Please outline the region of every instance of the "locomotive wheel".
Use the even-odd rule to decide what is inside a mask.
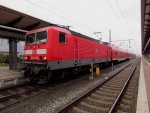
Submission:
[[[79,72],[79,70],[78,69],[74,69],[73,71],[73,75],[77,75]]]
[[[30,76],[27,77],[27,82],[32,83],[36,83],[40,80],[38,79],[40,78],[36,77],[37,78]]]
[[[31,83],[33,80],[34,79],[30,76],[27,77],[27,82]]]
[[[38,84],[45,84],[49,82],[52,77],[52,74],[50,70],[46,75],[41,76],[39,79]]]

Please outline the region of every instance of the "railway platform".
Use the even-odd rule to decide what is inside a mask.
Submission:
[[[137,106],[136,113],[149,113],[150,111],[150,73],[149,75],[150,71],[150,63],[144,58],[142,58],[141,61],[140,75],[139,80],[139,86],[138,93]]]
[[[3,88],[4,88],[17,85],[17,84],[21,84],[26,82],[27,81],[23,78],[23,74],[20,72],[12,70],[8,70],[10,69],[7,67],[0,67],[0,89]]]

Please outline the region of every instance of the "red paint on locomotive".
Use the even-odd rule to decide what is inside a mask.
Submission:
[[[127,59],[129,59],[135,56],[136,55],[121,50],[110,46],[110,44],[105,42],[101,42],[95,39],[86,36],[68,29],[56,26],[52,26],[44,28],[30,31],[26,34],[26,44],[24,49],[25,51],[24,58],[24,62],[25,66],[24,67],[26,75],[30,78],[30,80],[36,78],[36,80],[38,75],[39,79],[42,75],[42,79],[47,80],[51,77],[51,72],[54,70],[61,70],[70,68],[73,72],[77,71],[78,69],[82,69],[78,67],[88,66],[89,69],[90,64],[101,64],[110,63],[113,61],[119,61]]]

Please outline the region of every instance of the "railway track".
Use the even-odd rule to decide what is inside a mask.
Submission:
[[[122,113],[128,113],[132,110],[129,108],[133,107],[133,101],[137,90],[138,82],[138,74],[134,75],[136,76],[133,76],[136,71],[137,74],[137,71],[136,69],[138,65],[139,59],[137,59],[137,60],[119,72],[118,74],[110,76],[109,78],[85,93],[60,109],[55,112],[60,113],[67,113],[65,112],[72,113],[115,113],[113,112]]]
[[[8,107],[13,105],[17,103],[23,102],[25,100],[35,96],[43,93],[43,91],[51,89],[54,86],[52,85],[53,86],[49,85],[40,86],[38,85],[32,85],[24,84],[26,85],[21,85],[9,88],[3,89],[0,90],[0,111],[6,109],[4,108],[8,108]],[[61,85],[65,83],[59,83],[61,84],[56,84],[57,87],[61,86]],[[125,67],[128,65],[129,65],[128,63]],[[71,82],[70,80],[69,82]],[[67,82],[68,84],[68,81]]]
[[[22,85],[18,86],[10,88],[0,90],[0,110],[1,110],[10,106],[17,103],[22,101],[23,100],[30,98],[33,96],[34,96],[41,93],[42,89],[38,88],[37,86],[25,85]]]

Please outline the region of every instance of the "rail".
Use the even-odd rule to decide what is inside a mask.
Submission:
[[[65,113],[71,109],[76,105],[80,103],[82,100],[86,98],[94,92],[104,84],[113,78],[119,73],[131,64],[133,63],[131,63],[129,64],[124,67],[119,71],[117,73],[113,74],[107,79],[105,80],[101,83],[95,86],[90,90],[86,92],[79,97],[78,97],[71,102],[67,104],[67,105],[60,109],[55,112],[58,113]],[[138,63],[136,65],[130,74],[127,80],[124,84],[124,85],[117,98],[113,104],[109,111],[109,113],[112,113],[114,110],[121,97],[121,96],[128,85],[130,80],[131,79],[134,72],[136,68]],[[139,58],[138,61],[139,63]]]

